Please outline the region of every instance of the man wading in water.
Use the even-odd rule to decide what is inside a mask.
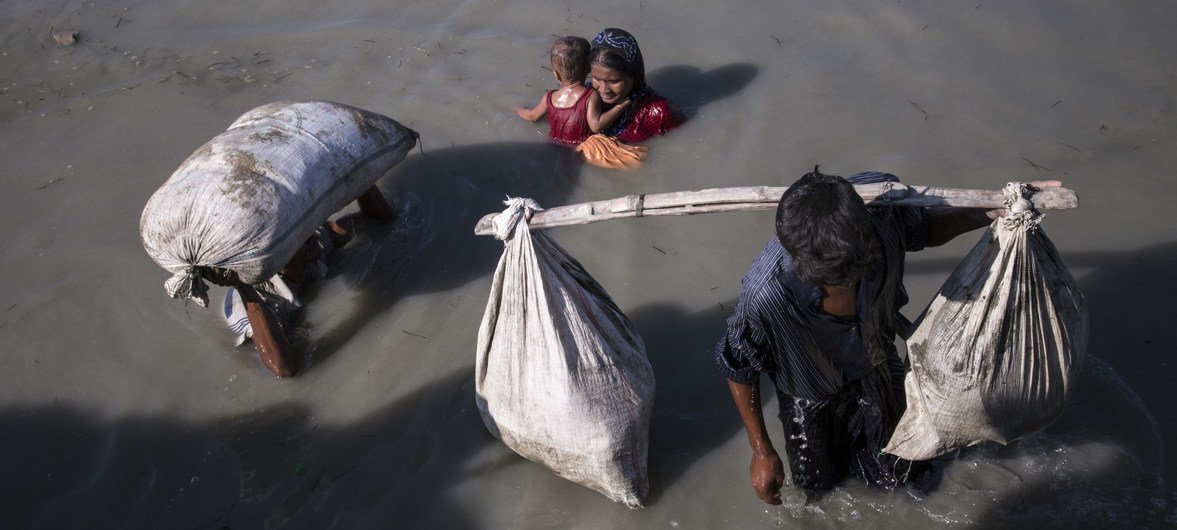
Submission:
[[[852,185],[899,181],[894,175],[872,172],[844,178],[820,173],[816,168],[789,187],[778,204],[775,239],[769,241],[744,278],[740,298],[715,355],[744,424],[753,453],[749,474],[758,497],[769,504],[780,504],[784,475],[782,462],[769,437],[762,413],[758,386],[760,374],[767,374],[776,388],[793,485],[803,489],[810,500],[819,491],[831,489],[848,475],[890,489],[906,480],[911,464],[881,452],[905,409],[904,366],[893,343],[897,333],[909,325],[898,310],[909,301],[902,282],[906,252],[944,244],[960,234],[985,226],[1002,212],[976,209],[866,206]],[[1035,186],[1059,186],[1055,180]]]
[[[366,219],[382,222],[392,222],[397,216],[375,185],[357,199],[360,211],[324,223],[277,275],[259,285],[248,285],[241,281],[234,271],[209,266],[202,276],[212,283],[232,288],[226,293],[225,313],[231,329],[238,334],[238,346],[250,337],[262,362],[276,377],[289,377],[297,374],[301,368],[299,360],[293,353],[283,328],[302,306],[297,297],[303,287],[326,274],[326,258],[334,249],[342,247],[350,240],[358,226]]]

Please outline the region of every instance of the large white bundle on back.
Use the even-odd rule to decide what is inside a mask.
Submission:
[[[1006,189],[1009,216],[997,219],[944,285],[921,317],[918,326],[907,342],[912,367],[905,380],[907,409],[884,451],[909,460],[929,459],[963,446],[989,441],[1007,443],[1045,427],[1061,414],[1070,387],[1087,351],[1088,321],[1085,301],[1053,244],[1038,226],[1041,217],[1022,196],[1025,187],[1013,183]]]
[[[496,220],[496,238],[508,240],[494,276],[490,297],[479,333],[476,360],[476,387],[478,408],[488,429],[518,454],[547,466],[561,476],[589,487],[631,507],[641,507],[648,491],[647,458],[649,421],[655,381],[640,336],[605,291],[579,263],[541,231],[530,232],[523,218],[527,207],[539,209],[531,200],[511,199],[508,210]]]
[[[281,103],[266,104],[244,114],[227,129],[196,150],[150,198],[142,214],[140,226],[144,246],[151,258],[174,275],[164,284],[170,296],[194,299],[202,305],[208,305],[199,267],[218,267],[232,270],[248,285],[267,281],[287,263],[321,223],[373,186],[388,170],[403,159],[416,143],[416,133],[386,116],[331,102]]]

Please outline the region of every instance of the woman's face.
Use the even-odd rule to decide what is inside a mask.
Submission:
[[[619,102],[629,95],[633,88],[634,80],[632,76],[628,76],[616,70],[597,64],[592,64],[590,75],[593,87],[600,95],[603,102],[611,105]]]

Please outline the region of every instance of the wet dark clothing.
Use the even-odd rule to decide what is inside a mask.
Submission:
[[[615,121],[612,126],[602,131],[606,135],[614,137],[623,143],[636,144],[655,136],[660,136],[682,124],[685,118],[668,100],[646,87],[628,96],[631,103]]]
[[[860,478],[872,485],[893,488],[899,481],[895,474],[907,471],[908,465],[897,465],[898,459],[881,453],[905,409],[903,385],[904,369],[902,361],[897,356],[873,368],[862,377],[844,386],[836,393],[824,399],[813,401],[777,393],[778,401],[781,405],[779,415],[786,437],[785,450],[787,454],[793,485],[814,490],[829,490],[847,475]]]
[[[728,319],[726,336],[717,345],[716,360],[723,374],[736,382],[749,383],[757,381],[760,373],[768,374],[780,391],[792,396],[820,401],[897,352],[893,342],[901,324],[897,324],[898,310],[909,301],[902,283],[905,251],[921,250],[927,243],[928,223],[924,209],[901,207],[870,207],[870,216],[883,256],[882,262],[860,284],[858,294],[858,317],[845,318],[828,315],[820,310],[821,290],[800,280],[793,271],[792,260],[775,237],[769,241],[744,278],[742,291],[733,315]],[[899,180],[893,175],[882,173],[861,173],[847,178],[853,185]]]
[[[556,143],[568,146],[577,146],[592,134],[587,119],[587,103],[593,90],[590,88],[583,91],[573,106],[568,108],[560,108],[555,106],[552,100],[552,96],[555,90],[548,91],[546,98],[547,109],[546,115],[549,126],[549,139]]]
[[[757,384],[761,373],[768,375],[776,387],[786,434],[786,448],[796,484],[813,483],[812,489],[830,488],[847,471],[866,478],[882,473],[877,457],[904,409],[903,370],[893,341],[906,322],[898,311],[909,300],[902,282],[906,252],[920,250],[928,243],[928,218],[923,208],[885,207],[868,208],[883,259],[859,284],[856,317],[836,317],[820,311],[821,287],[806,284],[793,272],[792,259],[775,238],[770,240],[743,280],[739,301],[727,324],[727,333],[717,346],[716,359],[721,372],[736,383]],[[870,172],[847,177],[852,184],[899,182],[893,174]]]

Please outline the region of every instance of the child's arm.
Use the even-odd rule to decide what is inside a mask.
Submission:
[[[547,102],[547,94],[544,95],[536,106],[530,109],[516,106],[515,111],[520,118],[530,122],[536,122],[546,114]]]
[[[621,113],[630,103],[628,99],[616,105],[608,111],[601,113],[601,99],[599,94],[593,88],[589,98],[587,109],[587,119],[590,129],[594,133],[598,133],[602,130],[608,127],[618,118]]]

